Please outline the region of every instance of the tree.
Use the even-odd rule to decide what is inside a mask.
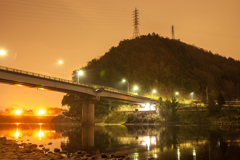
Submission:
[[[225,104],[225,100],[221,92],[220,91],[217,98],[218,104],[219,105],[221,105]]]
[[[178,117],[177,112],[180,106],[176,99],[173,96],[171,100],[167,99],[163,105],[161,107],[160,111],[160,115],[168,121],[174,121],[178,120]]]
[[[70,106],[69,111],[71,113],[75,115],[81,115],[82,111],[82,106],[79,100],[79,97],[75,96],[77,95],[71,94],[68,94],[64,95],[64,96],[62,100],[62,104],[63,106],[65,105]]]

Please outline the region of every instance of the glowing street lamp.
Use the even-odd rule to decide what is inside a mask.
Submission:
[[[193,102],[193,98],[194,92],[191,92],[191,97]]]
[[[79,76],[81,76],[85,73],[81,70],[79,70],[78,73],[78,84],[79,82]]]
[[[66,81],[66,64],[61,60],[59,60],[58,63],[60,64],[64,64],[64,78]]]
[[[152,97],[153,99],[153,94],[157,93],[156,92],[155,88],[153,91],[152,89]]]
[[[175,92],[175,99],[176,97],[177,96],[179,95],[179,92]]]
[[[137,86],[134,86],[133,90],[135,94],[135,91],[139,89],[138,88]]]
[[[123,83],[127,82],[127,91],[129,94],[129,82],[125,79],[122,80]]]

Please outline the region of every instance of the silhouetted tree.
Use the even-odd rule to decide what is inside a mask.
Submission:
[[[176,99],[173,96],[171,100],[167,99],[164,104],[163,106],[162,104],[160,111],[160,115],[168,121],[174,121],[178,120],[178,117],[177,112],[180,106]]]
[[[217,98],[218,104],[219,105],[221,105],[225,104],[225,100],[221,92],[220,91]]]

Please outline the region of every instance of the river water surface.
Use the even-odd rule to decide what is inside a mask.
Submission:
[[[41,123],[35,124],[26,124],[13,123],[11,124],[0,124],[0,137],[4,136],[10,139],[16,139],[20,143],[30,143],[42,145],[52,151],[56,148],[72,153],[80,150],[85,151],[93,155],[98,155],[101,153],[113,154],[119,151],[123,154],[128,155],[132,159],[137,160],[143,157],[164,160],[231,160],[240,159],[240,126],[230,126],[226,125],[222,126],[218,125],[171,125],[166,126],[142,125],[137,126],[131,125],[127,126],[121,125],[111,125],[82,128],[81,126],[76,127],[65,126],[61,126],[50,124]]]

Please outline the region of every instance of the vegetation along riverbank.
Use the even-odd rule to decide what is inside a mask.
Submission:
[[[84,71],[85,75],[81,80],[82,83],[91,84],[95,84],[107,87],[115,88],[115,89],[144,96],[158,100],[158,104],[153,108],[147,110],[155,110],[155,113],[146,112],[146,108],[133,104],[121,102],[109,99],[100,98],[100,100],[95,102],[95,123],[117,123],[121,124],[130,123],[159,123],[225,123],[223,124],[233,123],[238,124],[240,91],[240,75],[235,73],[240,73],[240,61],[229,57],[224,57],[212,52],[180,41],[180,40],[165,38],[157,34],[153,33],[152,34],[144,35],[134,39],[129,39],[119,42],[118,46],[110,48],[110,50],[101,57],[93,59],[85,66],[77,69],[73,71],[73,81],[77,82],[78,78],[77,72],[80,70]],[[65,118],[68,117],[70,121],[76,121],[81,122],[82,108],[81,95],[67,94],[63,97],[62,105],[69,107],[69,112],[64,114]],[[139,90],[135,91],[133,89],[136,84]],[[124,77],[125,83],[122,82]]]

